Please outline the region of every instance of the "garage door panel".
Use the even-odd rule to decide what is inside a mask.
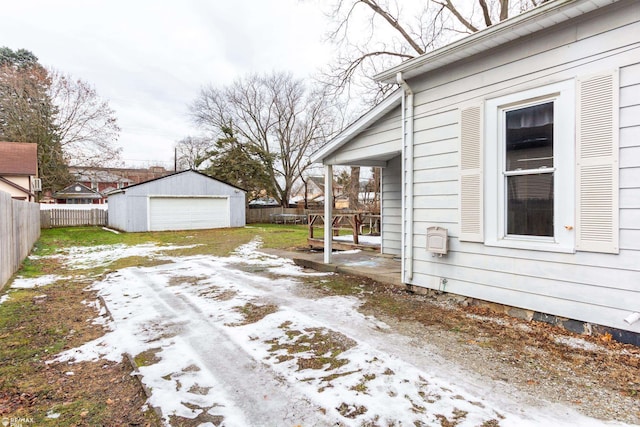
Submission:
[[[184,198],[180,197],[153,197],[149,199],[149,227],[151,231],[176,230],[203,229],[214,228],[229,227],[230,223],[229,214],[229,200],[225,198],[188,197]]]

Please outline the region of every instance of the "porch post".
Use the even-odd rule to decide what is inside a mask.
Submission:
[[[333,198],[333,169],[332,165],[325,165],[325,178],[324,223],[324,264],[330,264],[332,260],[332,237],[333,233],[332,226]]]

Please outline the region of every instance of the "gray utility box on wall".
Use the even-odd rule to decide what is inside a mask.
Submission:
[[[448,233],[447,229],[435,226],[427,228],[427,250],[433,254],[446,255],[448,251]]]

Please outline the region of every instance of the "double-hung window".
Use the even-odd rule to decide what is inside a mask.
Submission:
[[[502,172],[504,177],[505,219],[506,236],[538,236],[542,238],[554,238],[554,149],[553,144],[554,102],[549,101],[544,103],[510,109],[505,109],[502,123],[504,140],[503,149],[504,158]]]
[[[574,81],[546,86],[489,100],[485,103],[485,160],[486,195],[485,212],[486,225],[485,244],[517,248],[570,252],[574,250],[575,194],[575,98]]]

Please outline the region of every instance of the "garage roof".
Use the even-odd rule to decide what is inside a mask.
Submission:
[[[191,172],[202,176],[215,181],[228,185],[241,191],[246,192],[246,190],[234,185],[224,181],[217,179],[205,174],[198,171],[191,169],[181,171],[146,181],[136,184],[128,186],[119,190],[109,193],[109,195],[115,195],[113,194],[123,193],[127,190],[133,187],[140,186],[148,183],[165,179],[178,175]]]

